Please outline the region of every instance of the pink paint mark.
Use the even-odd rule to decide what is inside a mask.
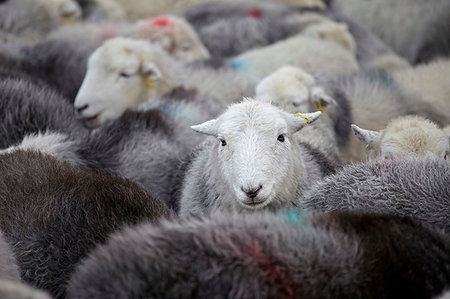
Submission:
[[[165,27],[172,24],[171,20],[167,17],[159,17],[151,20],[151,25],[152,25],[160,27]]]
[[[295,282],[288,269],[277,260],[273,260],[266,254],[264,252],[262,248],[257,241],[252,240],[251,243],[247,243],[248,254],[254,259],[258,266],[263,276],[265,282],[269,284],[270,289],[275,290],[278,298],[294,298],[294,295],[298,298],[298,294],[295,294],[293,290],[297,288]]]
[[[117,34],[114,30],[114,29],[107,25],[100,25],[100,31],[99,38],[101,42],[113,38],[117,36]]]
[[[255,18],[260,18],[262,16],[263,12],[261,9],[257,8],[252,8],[254,9],[251,9],[247,11],[247,15]]]

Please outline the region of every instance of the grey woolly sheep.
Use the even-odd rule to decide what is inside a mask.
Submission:
[[[348,210],[355,210],[367,212],[388,213],[414,217],[422,221],[450,232],[450,164],[442,159],[430,160],[396,160],[388,159],[347,166],[340,171],[318,183],[301,197],[301,206],[307,208],[323,212],[343,209]]]
[[[218,118],[190,127],[197,132],[213,136],[216,140],[209,140],[196,150],[186,172],[180,202],[180,215],[199,214],[207,214],[216,210],[248,211],[265,208],[273,210],[296,205],[297,196],[313,183],[334,170],[331,162],[320,152],[307,143],[299,144],[294,134],[306,125],[317,120],[321,113],[291,114],[270,104],[249,99],[231,106]]]
[[[3,149],[22,141],[23,137],[27,135],[40,132],[44,132],[48,130],[64,133],[74,136],[80,136],[86,133],[87,129],[75,119],[75,115],[73,107],[60,95],[52,89],[41,82],[30,80],[18,74],[0,72],[0,115],[0,149]]]
[[[260,213],[245,216],[239,215],[218,214],[206,219],[193,219],[177,222],[165,222],[157,227],[144,224],[113,235],[105,245],[98,248],[79,265],[68,286],[68,299],[102,298],[306,298],[429,298],[442,292],[450,284],[450,243],[449,236],[431,229],[408,217],[344,212],[336,212],[324,214],[307,214],[303,211],[288,211],[280,214]]]
[[[411,48],[411,38],[419,35],[424,27],[426,27],[432,19],[437,19],[443,12],[446,18],[441,18],[442,21],[447,22],[450,9],[450,2],[447,0],[435,0],[432,5],[421,0],[386,0],[380,1],[362,0],[335,0],[337,9],[347,16],[352,18],[356,22],[362,24],[379,37],[403,57],[407,57]],[[442,36],[435,36],[439,38]]]
[[[16,257],[22,279],[34,286],[48,291],[57,298],[64,298],[66,284],[76,264],[98,244],[104,242],[109,234],[125,225],[130,225],[145,221],[154,221],[171,214],[165,205],[136,185],[124,179],[73,167],[48,155],[33,151],[17,150],[11,153],[0,155],[0,223],[6,240],[11,246]]]

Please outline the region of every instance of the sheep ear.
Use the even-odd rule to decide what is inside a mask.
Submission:
[[[326,107],[331,105],[335,106],[338,103],[322,89],[324,88],[316,86],[311,89],[312,104],[319,109],[319,111],[323,112],[325,106]]]
[[[217,129],[217,119],[212,119],[214,120],[210,120],[198,125],[191,126],[191,130],[192,129],[197,132],[204,134],[215,136],[219,135],[218,134]]]
[[[363,129],[353,124],[352,123],[351,127],[356,137],[361,141],[365,143],[370,146],[373,145],[374,141],[379,135],[380,133],[376,131],[368,130]]]
[[[150,80],[157,80],[162,78],[162,74],[158,67],[153,63],[151,62],[144,62],[141,67],[141,71],[142,75],[147,77]]]
[[[317,112],[309,113],[302,113],[290,114],[289,117],[289,130],[293,133],[297,132],[299,130],[305,126],[305,125],[310,124],[315,121],[320,117],[322,113],[319,111],[315,111]]]

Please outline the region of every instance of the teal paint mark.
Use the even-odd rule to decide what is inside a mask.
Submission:
[[[249,67],[248,62],[242,59],[232,58],[227,60],[227,64],[232,68],[235,70],[240,71],[247,71]]]
[[[288,223],[292,224],[303,225],[307,214],[306,210],[302,209],[290,209],[286,211],[278,214],[281,216],[281,219]]]

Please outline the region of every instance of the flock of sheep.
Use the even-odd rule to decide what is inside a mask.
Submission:
[[[446,0],[263,0],[257,1],[225,0],[0,0],[0,298],[450,298],[450,283],[450,2]]]

